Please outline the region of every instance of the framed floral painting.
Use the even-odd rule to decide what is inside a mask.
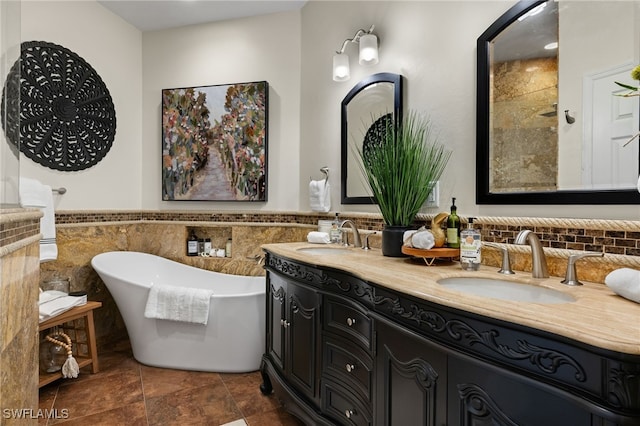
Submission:
[[[264,81],[255,82],[168,89],[162,89],[162,199],[166,201],[256,201],[263,202],[267,200],[267,151],[268,129],[268,83]]]

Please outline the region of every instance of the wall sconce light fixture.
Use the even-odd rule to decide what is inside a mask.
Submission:
[[[359,63],[362,65],[374,65],[378,63],[378,40],[377,35],[373,34],[374,24],[367,31],[360,29],[356,32],[353,38],[344,41],[340,50],[335,52],[333,59],[333,81],[345,81],[350,79],[349,57],[345,52],[346,45],[350,42],[359,44]]]

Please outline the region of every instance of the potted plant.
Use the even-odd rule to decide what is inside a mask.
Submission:
[[[432,134],[430,120],[415,112],[409,112],[398,125],[388,118],[382,129],[378,126],[372,138],[370,132],[365,138],[362,148],[356,148],[363,174],[384,219],[384,228],[382,234],[382,255],[399,257],[403,255],[401,251],[403,234],[412,224],[416,215],[430,194],[448,162],[452,152],[438,142]],[[375,122],[381,123],[381,118]]]

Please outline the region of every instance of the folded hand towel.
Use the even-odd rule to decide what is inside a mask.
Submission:
[[[153,285],[150,289],[144,314],[145,318],[171,320],[201,324],[206,325],[208,321],[210,302],[211,297],[214,292],[208,289],[201,289],[186,287],[163,285]]]
[[[330,201],[330,185],[326,178],[318,181],[312,180],[309,185],[310,202],[310,206],[312,211],[324,212],[329,212],[331,204]]]
[[[414,248],[425,249],[430,249],[434,247],[435,243],[435,239],[433,234],[428,230],[417,232],[412,236],[412,244]]]
[[[22,207],[36,207],[41,209],[43,216],[40,220],[40,230],[42,237],[40,241],[40,263],[57,259],[58,251],[56,243],[55,213],[54,208],[52,187],[42,184],[36,180],[27,178],[20,178],[20,200]]]
[[[312,231],[308,233],[307,238],[308,242],[313,243],[327,244],[330,243],[330,238],[328,233],[324,232],[314,231]]]
[[[65,295],[59,297],[58,291],[46,291],[41,293],[40,300],[46,300],[39,304],[39,322],[42,322],[63,313],[76,306],[86,305],[87,300],[86,296],[77,297]],[[50,299],[49,297],[54,297]]]
[[[628,268],[620,268],[609,273],[605,278],[605,284],[617,294],[630,300],[640,303],[640,271]]]
[[[68,294],[64,292],[55,290],[49,290],[47,291],[40,291],[39,296],[39,305],[49,302],[53,300],[61,297],[68,296]]]

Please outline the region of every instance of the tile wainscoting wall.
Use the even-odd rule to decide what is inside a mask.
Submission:
[[[17,419],[7,415],[6,409],[18,410],[22,409],[31,410],[36,414],[38,407],[38,310],[37,306],[39,274],[39,222],[41,215],[40,211],[19,209],[11,210],[0,208],[0,425],[10,424],[37,425],[37,419]]]
[[[316,229],[318,220],[331,220],[334,214],[286,212],[192,212],[104,211],[80,212],[60,211],[56,215],[59,256],[58,261],[42,264],[41,269],[41,281],[45,281],[55,274],[70,278],[72,291],[87,291],[89,300],[100,300],[104,305],[96,314],[96,329],[99,345],[104,345],[123,337],[125,329],[115,304],[102,282],[90,265],[91,257],[103,252],[115,250],[132,250],[150,253],[205,269],[240,275],[263,275],[264,271],[255,259],[263,254],[259,246],[266,243],[304,241],[308,232]],[[581,280],[603,283],[605,277],[610,271],[623,266],[640,268],[640,221],[619,221],[531,218],[477,217],[474,225],[481,230],[483,240],[509,244],[513,269],[523,271],[531,270],[530,247],[513,245],[514,238],[521,229],[530,229],[537,233],[545,249],[550,275],[564,277],[568,255],[581,251],[593,251],[607,253],[604,258],[587,258],[578,263],[578,273]],[[223,248],[227,238],[232,238],[232,259],[189,257],[185,255],[187,237],[192,228],[200,238],[211,237],[213,247]],[[365,231],[381,231],[383,224],[380,214],[344,213],[340,218],[353,220],[358,228]],[[500,252],[487,247],[483,252],[483,264],[499,267],[501,263]],[[430,224],[432,216],[419,215],[414,227]],[[380,233],[370,238],[371,247],[380,247]]]
[[[37,408],[37,360],[35,356],[26,358],[16,354],[37,353],[37,317],[36,313],[37,283],[48,280],[55,274],[70,279],[72,291],[87,291],[89,299],[101,301],[104,306],[95,312],[98,346],[104,348],[126,335],[123,322],[112,298],[91,266],[91,258],[99,253],[115,250],[133,250],[151,253],[191,265],[232,274],[263,275],[264,271],[254,258],[262,253],[260,247],[264,243],[305,241],[308,232],[316,229],[318,220],[332,220],[333,214],[289,212],[222,212],[218,213],[171,211],[60,211],[56,213],[58,260],[38,265],[37,251],[39,211],[16,209],[11,211],[3,210],[0,225],[0,253],[2,257],[2,296],[0,310],[2,320],[0,401],[3,408],[8,406],[7,394],[31,404],[34,399]],[[601,283],[610,271],[624,266],[640,269],[640,221],[589,220],[530,218],[478,217],[475,222],[485,241],[509,244],[514,270],[528,271],[531,266],[529,247],[511,244],[521,229],[531,229],[541,238],[548,259],[550,275],[564,277],[568,255],[580,251],[606,252],[605,257],[580,260],[578,267],[579,279]],[[212,238],[213,245],[221,247],[228,237],[233,239],[232,259],[186,257],[186,240],[191,228],[200,236]],[[379,214],[344,213],[341,219],[352,219],[359,229],[367,231],[380,231],[384,224]],[[483,249],[483,263],[499,268],[500,258],[497,249]],[[414,226],[429,225],[433,216],[419,215]],[[380,233],[370,238],[372,247],[380,247]],[[6,324],[20,324],[23,329],[7,328]],[[24,395],[15,394],[15,386],[19,386]],[[33,382],[33,386],[24,386],[25,379]]]

